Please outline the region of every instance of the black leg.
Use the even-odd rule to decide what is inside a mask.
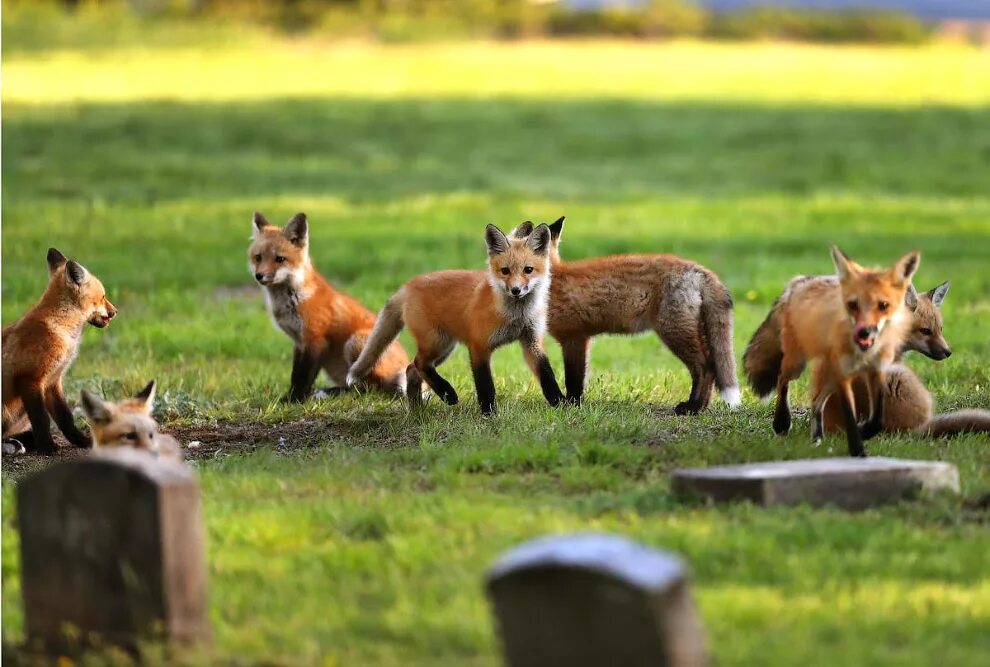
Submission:
[[[85,448],[92,448],[92,442],[90,436],[77,427],[71,409],[68,405],[60,386],[54,385],[48,389],[46,405],[56,424],[68,441],[76,447]]]
[[[422,405],[422,378],[414,364],[410,363],[407,367],[406,372],[406,394],[411,408],[415,408]]]
[[[456,392],[450,383],[440,375],[432,364],[423,364],[420,372],[429,385],[446,404],[451,405],[458,404],[459,398]]]
[[[538,377],[544,397],[551,406],[556,407],[565,399],[557,383],[555,374],[547,356],[541,352],[537,358]]]
[[[486,358],[481,360],[473,361],[472,368],[478,401],[483,414],[490,415],[496,413],[496,398],[495,387],[490,366],[490,360]]]
[[[884,420],[884,382],[876,382],[876,392],[874,398],[874,407],[873,414],[870,420],[861,427],[859,433],[863,440],[867,440],[875,436],[882,431]]]
[[[284,400],[288,402],[305,402],[312,392],[313,385],[320,372],[320,353],[312,348],[295,348],[293,355],[293,363],[290,389]]]
[[[692,385],[689,400],[677,404],[674,409],[675,414],[680,415],[689,415],[698,414],[701,408],[697,397],[702,382],[699,374],[692,370]]]
[[[822,440],[824,432],[823,417],[824,401],[816,401],[812,403],[811,420],[811,437],[814,442]]]
[[[576,405],[580,405],[585,387],[588,364],[588,348],[590,344],[590,339],[580,339],[578,340],[570,340],[562,344],[565,379],[566,397],[567,401]]]
[[[850,456],[855,457],[866,457],[866,453],[864,449],[859,427],[856,419],[854,406],[851,404],[849,396],[852,393],[840,390],[837,395],[839,399],[845,422]]]
[[[789,382],[778,383],[777,395],[777,399],[773,424],[774,432],[779,435],[786,435],[789,431],[791,427],[791,416],[788,404],[788,390]]]
[[[36,389],[29,389],[21,392],[23,403],[30,422],[32,431],[34,435],[34,450],[44,454],[54,454],[57,450],[51,435],[51,422],[45,404],[44,399],[40,391]]]

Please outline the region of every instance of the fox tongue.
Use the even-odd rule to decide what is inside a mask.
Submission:
[[[855,342],[862,351],[866,351],[871,347],[873,342],[872,338],[862,339],[856,338]]]

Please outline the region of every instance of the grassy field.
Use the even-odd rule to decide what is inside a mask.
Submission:
[[[45,51],[4,56],[2,321],[12,322],[44,289],[46,248],[53,244],[101,276],[121,314],[108,331],[89,330],[67,385],[119,396],[156,377],[162,389],[161,416],[169,428],[203,439],[215,456],[198,460],[207,521],[215,660],[231,664],[494,665],[498,653],[480,583],[486,568],[505,547],[546,532],[593,529],[618,532],[686,556],[716,663],[720,665],[978,665],[990,650],[990,512],[990,449],[984,436],[937,442],[885,435],[868,444],[874,454],[953,461],[961,469],[963,496],[860,513],[684,505],[671,498],[666,473],[678,466],[844,454],[844,439],[812,447],[804,418],[787,439],[770,436],[770,409],[746,394],[744,410],[731,414],[719,402],[700,417],[674,417],[670,408],[688,394],[688,372],[652,337],[598,340],[585,407],[549,410],[514,347],[495,354],[501,413],[482,420],[473,399],[410,416],[401,402],[357,396],[289,408],[275,402],[288,385],[291,345],[270,324],[245,265],[252,210],[281,221],[300,209],[310,215],[314,263],[338,284],[376,309],[405,278],[432,269],[483,265],[483,225],[568,217],[563,253],[571,259],[627,251],[675,252],[717,271],[735,296],[737,357],[788,277],[831,270],[826,243],[834,240],[863,263],[888,263],[911,247],[923,249],[918,287],[953,281],[944,309],[953,356],[943,363],[911,358],[941,410],[990,406],[990,342],[982,326],[990,315],[990,51],[934,47],[915,50],[754,45],[600,43],[386,47],[259,41],[239,47]],[[3,484],[3,642],[7,650],[23,639],[13,475],[6,460]],[[466,355],[460,350],[443,368],[463,397],[473,395]]]

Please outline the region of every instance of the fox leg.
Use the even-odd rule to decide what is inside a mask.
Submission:
[[[838,390],[836,395],[839,400],[845,421],[847,438],[850,456],[857,457],[866,457],[866,454],[856,417],[854,392],[849,378],[843,378],[838,381]]]
[[[567,401],[577,405],[581,404],[586,383],[586,377],[590,355],[590,338],[580,337],[561,341],[564,365],[566,396]]]
[[[776,386],[777,398],[773,423],[774,432],[779,435],[786,435],[791,427],[791,415],[788,402],[788,393],[789,383],[800,376],[804,368],[804,361],[790,356],[785,352]]]
[[[814,367],[812,375],[812,389],[811,426],[811,435],[813,442],[820,442],[824,434],[824,409],[827,402],[836,390],[836,385],[821,362]]]
[[[677,415],[696,414],[708,406],[714,382],[714,376],[697,331],[697,319],[693,317],[687,318],[683,317],[677,318],[675,314],[660,323],[656,330],[663,343],[685,364],[691,374],[692,386],[689,399],[676,405],[674,411]]]
[[[54,454],[57,450],[51,435],[51,423],[48,411],[47,411],[43,394],[39,386],[33,386],[27,382],[16,382],[18,392],[22,397],[23,403],[30,422],[34,440],[33,444],[36,451],[45,454]]]
[[[410,363],[406,369],[406,393],[409,404],[411,408],[416,408],[422,405],[422,389],[423,379],[416,368],[415,363]]]
[[[449,405],[454,405],[458,403],[459,399],[457,393],[447,380],[440,375],[436,369],[436,359],[431,357],[425,357],[419,352],[414,361],[415,369],[420,377],[425,380],[427,384],[443,401]],[[407,383],[409,376],[407,372]],[[407,385],[407,396],[409,390]]]
[[[544,397],[551,406],[556,407],[566,398],[561,392],[551,365],[543,347],[542,340],[524,334],[520,341],[526,363],[539,381]]]
[[[65,398],[61,378],[47,388],[45,392],[46,408],[60,430],[68,441],[76,447],[85,448],[92,447],[91,437],[77,427],[71,409],[68,405]]]
[[[321,369],[321,350],[314,346],[306,346],[301,348],[295,347],[293,353],[293,361],[290,385],[290,389],[284,400],[288,402],[304,402],[309,396]]]
[[[469,351],[472,370],[478,402],[483,415],[493,415],[496,411],[496,391],[490,365],[490,351],[486,348],[474,348]]]
[[[861,437],[865,440],[869,439],[875,436],[883,430],[884,418],[884,390],[886,379],[882,371],[875,370],[867,373],[867,381],[868,395],[872,397],[872,413],[869,420],[865,423],[860,431]]]

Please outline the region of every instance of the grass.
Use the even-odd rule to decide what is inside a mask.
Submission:
[[[569,215],[563,254],[572,258],[627,251],[676,252],[718,271],[735,296],[737,356],[790,276],[831,270],[826,243],[834,240],[865,263],[887,263],[912,246],[923,250],[919,287],[953,281],[944,309],[953,357],[944,363],[910,359],[943,410],[990,406],[990,344],[980,323],[990,314],[990,196],[990,85],[985,51],[938,47],[913,50],[758,45],[488,44],[400,47],[254,42],[243,47],[130,49],[25,53],[4,58],[3,322],[14,320],[44,288],[46,247],[55,245],[103,278],[121,315],[107,331],[88,331],[67,385],[120,395],[155,377],[164,391],[161,416],[172,429],[224,423],[312,423],[321,429],[316,445],[293,429],[284,447],[269,435],[252,454],[227,446],[220,457],[199,461],[208,534],[215,661],[299,664],[496,664],[498,652],[480,582],[487,566],[504,548],[545,532],[594,529],[621,533],[685,555],[715,660],[719,665],[981,664],[990,648],[987,512],[978,499],[990,491],[990,451],[980,435],[936,443],[902,435],[870,441],[871,453],[951,461],[960,467],[964,495],[858,513],[685,505],[671,498],[666,473],[678,466],[844,454],[840,438],[812,448],[803,419],[787,439],[769,436],[770,409],[746,395],[744,410],[730,415],[720,403],[698,418],[674,418],[669,408],[688,394],[688,373],[653,337],[601,339],[595,344],[587,405],[579,409],[549,410],[514,348],[494,355],[501,415],[483,421],[471,399],[452,409],[433,402],[420,416],[387,399],[357,396],[294,408],[275,404],[289,382],[290,346],[270,324],[245,266],[252,210],[283,220],[299,209],[310,214],[314,263],[339,285],[376,309],[407,276],[437,268],[481,266],[483,226]],[[3,475],[3,642],[9,648],[23,639],[12,477]],[[443,368],[464,397],[472,395],[466,355],[459,350]]]

